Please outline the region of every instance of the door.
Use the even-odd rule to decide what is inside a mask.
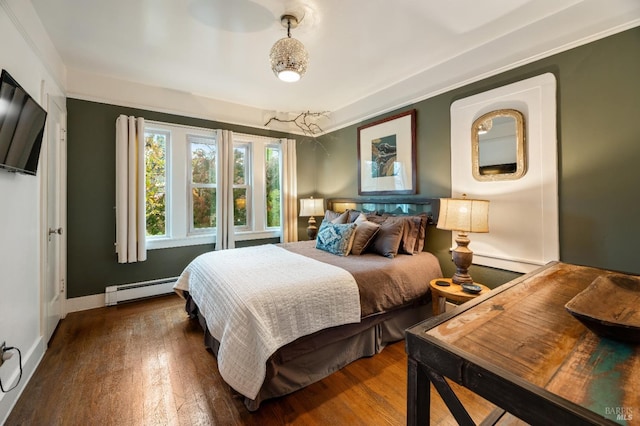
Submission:
[[[48,104],[47,129],[46,167],[44,171],[46,179],[46,229],[45,274],[43,296],[44,336],[48,342],[53,334],[60,319],[64,316],[65,282],[66,269],[65,264],[65,244],[66,238],[64,226],[65,222],[65,215],[63,209],[66,192],[66,184],[63,171],[65,167],[66,151],[66,114],[56,98],[49,96]]]

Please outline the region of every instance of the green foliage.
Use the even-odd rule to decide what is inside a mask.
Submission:
[[[246,184],[246,174],[247,156],[248,146],[243,145],[234,148],[234,185],[242,185]]]
[[[247,188],[233,188],[234,202],[234,226],[247,226],[247,210],[246,206],[247,202]]]
[[[198,184],[216,184],[216,164],[217,160],[216,155],[216,148],[214,144],[196,143],[191,143],[192,157],[191,163],[192,171],[192,182]]]
[[[192,175],[191,179],[194,184],[200,184],[207,185],[216,183],[216,168],[217,156],[215,145],[202,143],[191,143],[192,157],[191,161],[192,171]],[[216,188],[210,187],[194,187],[192,191],[193,215],[193,223],[195,229],[210,228],[216,226]]]
[[[193,206],[193,214],[194,228],[196,229],[216,227],[216,188],[193,188],[192,192]]]
[[[191,199],[193,210],[193,224],[195,229],[216,228],[216,193],[217,153],[215,144],[191,142],[191,178],[192,184]],[[161,236],[166,234],[166,163],[167,133],[145,133],[146,203],[147,236]],[[248,174],[249,146],[239,145],[234,148],[234,175],[233,179],[234,211],[234,222],[236,226],[248,226],[247,208],[250,188],[246,185],[251,178]],[[266,152],[266,181],[267,227],[279,227],[281,222],[280,151],[278,147],[267,147]]]
[[[165,235],[166,231],[166,135],[162,134],[145,133],[145,180],[146,202],[146,234],[149,236],[158,236]]]
[[[266,158],[267,164],[266,170],[267,218],[267,227],[276,227],[280,226],[281,212],[280,171],[280,153],[279,149],[272,148],[268,147],[266,151]]]

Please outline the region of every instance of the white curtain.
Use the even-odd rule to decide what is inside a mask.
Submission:
[[[219,166],[217,171],[216,196],[216,225],[217,229],[215,250],[231,249],[235,247],[234,231],[234,199],[233,194],[234,160],[233,132],[226,130],[219,130],[217,139],[218,159]]]
[[[120,115],[116,122],[116,251],[119,263],[132,263],[146,260],[146,245],[145,240],[146,230],[145,207],[145,196],[144,119]]]
[[[297,172],[296,149],[296,141],[293,139],[283,139],[281,142],[283,156],[282,187],[283,202],[282,215],[282,235],[281,240],[284,242],[293,242],[298,241],[298,226],[297,203]]]

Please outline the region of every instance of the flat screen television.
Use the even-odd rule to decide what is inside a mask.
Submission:
[[[36,175],[47,113],[11,76],[6,70],[2,70],[0,81],[0,168],[8,171]]]

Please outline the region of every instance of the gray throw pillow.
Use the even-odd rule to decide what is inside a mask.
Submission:
[[[351,251],[352,254],[357,255],[364,253],[367,248],[371,243],[379,230],[380,225],[369,221],[364,220],[362,221],[359,220],[355,222],[356,224],[355,235]]]
[[[403,234],[404,226],[404,221],[394,217],[387,217],[380,225],[379,230],[370,246],[370,251],[392,259],[397,255]]]

